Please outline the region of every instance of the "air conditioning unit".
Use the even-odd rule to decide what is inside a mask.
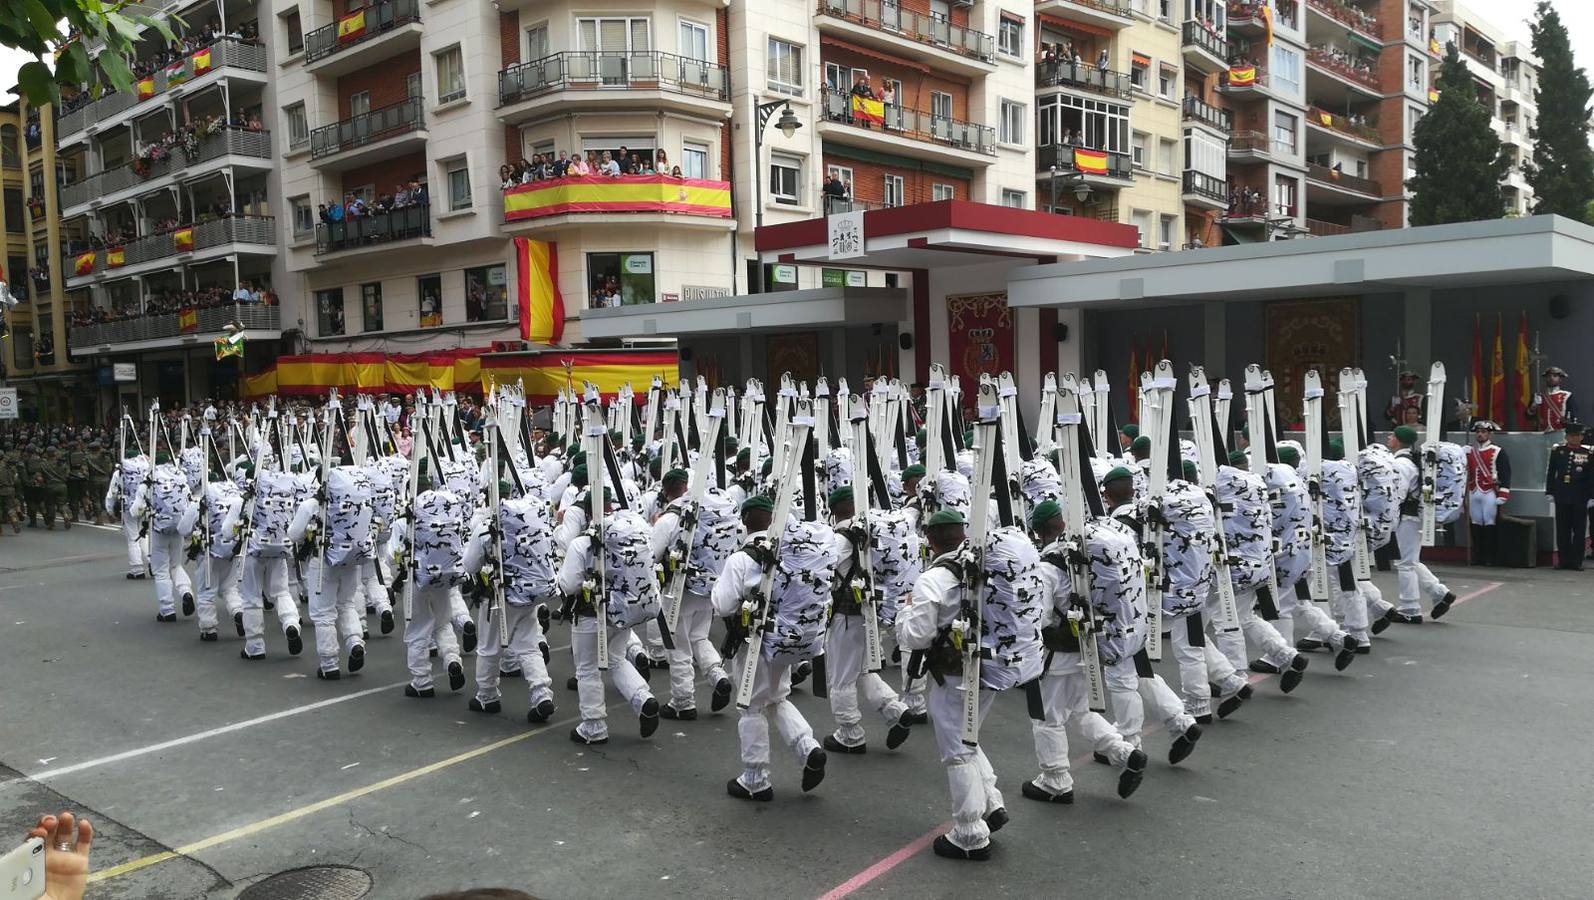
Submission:
[[[974,0],[951,0],[951,5],[956,7],[967,8],[972,8],[974,5]]]

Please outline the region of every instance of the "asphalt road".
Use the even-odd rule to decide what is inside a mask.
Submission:
[[[1318,655],[1301,689],[1285,697],[1270,678],[1239,716],[1213,726],[1185,765],[1168,767],[1164,734],[1146,737],[1153,762],[1142,789],[1127,803],[1113,796],[1114,773],[1088,763],[1077,766],[1078,802],[1071,808],[1030,803],[1017,792],[1036,766],[1021,696],[1001,697],[982,735],[1013,814],[990,864],[961,864],[934,858],[927,842],[948,818],[945,779],[926,731],[890,753],[874,720],[869,755],[833,759],[824,785],[803,795],[796,763],[776,746],[775,802],[744,805],[724,796],[724,782],[739,770],[734,716],[665,723],[651,741],[638,740],[629,711],[613,705],[608,747],[579,748],[565,737],[576,715],[568,650],[554,653],[557,722],[536,731],[524,721],[524,684],[509,684],[501,716],[468,713],[465,692],[407,700],[401,641],[373,634],[367,669],[340,682],[317,682],[312,654],[289,658],[279,633],[271,633],[267,662],[243,663],[229,628],[218,643],[199,643],[193,619],[157,624],[151,582],[126,582],[119,535],[85,528],[0,537],[0,837],[9,848],[39,813],[71,807],[97,825],[91,897],[230,897],[267,875],[307,864],[349,864],[371,872],[375,897],[405,898],[462,886],[511,885],[546,898],[628,897],[1007,896],[1499,898],[1589,896],[1587,836],[1594,827],[1593,719],[1586,639],[1594,628],[1593,575],[1529,570],[1435,569],[1465,601],[1444,622],[1393,628],[1343,675]],[[830,728],[827,707],[803,691],[795,699],[819,734]],[[555,624],[553,644],[568,643],[568,631]]]

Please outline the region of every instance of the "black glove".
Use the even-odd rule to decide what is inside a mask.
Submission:
[[[772,548],[767,543],[753,542],[746,547],[745,551],[757,564],[766,569],[775,566],[776,560]]]

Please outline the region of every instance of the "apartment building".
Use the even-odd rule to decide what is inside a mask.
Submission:
[[[1476,84],[1479,102],[1491,111],[1493,128],[1499,136],[1511,161],[1503,190],[1507,211],[1522,215],[1530,215],[1534,196],[1522,170],[1523,162],[1532,160],[1533,147],[1529,132],[1537,117],[1535,98],[1540,62],[1532,53],[1528,42],[1509,39],[1493,24],[1473,9],[1453,0],[1436,0],[1433,21],[1433,38],[1439,48],[1455,42]]]

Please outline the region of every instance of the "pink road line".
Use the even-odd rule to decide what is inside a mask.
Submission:
[[[1491,582],[1480,588],[1456,599],[1452,604],[1453,606],[1462,604],[1504,586],[1504,583],[1498,582]]]

